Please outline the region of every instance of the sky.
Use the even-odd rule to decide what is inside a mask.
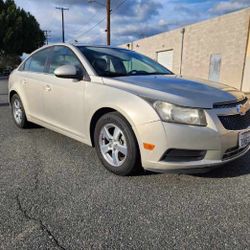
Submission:
[[[250,7],[250,0],[111,0],[112,6],[111,19],[112,41],[112,45],[118,45],[170,30],[190,24],[245,8]],[[49,43],[61,42],[61,13],[55,7],[66,7],[70,9],[65,12],[65,30],[66,42],[72,42],[76,41],[86,44],[106,44],[106,13],[105,4],[106,0],[100,0],[90,3],[86,0],[15,0],[17,5],[34,15],[40,24],[41,29],[50,31]]]

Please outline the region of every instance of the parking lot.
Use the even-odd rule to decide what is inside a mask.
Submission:
[[[140,176],[120,177],[106,171],[98,160],[94,149],[59,134],[40,127],[24,130],[18,129],[12,121],[7,101],[6,80],[0,80],[0,237],[0,249],[191,249],[250,249],[250,153],[243,158],[207,174],[199,175],[185,175],[144,173]]]

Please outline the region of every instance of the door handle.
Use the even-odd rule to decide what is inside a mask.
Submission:
[[[50,90],[51,92],[51,87],[48,85],[46,85],[45,88],[45,90],[49,92]]]
[[[22,81],[23,86],[24,85],[28,83],[27,82],[24,78]]]

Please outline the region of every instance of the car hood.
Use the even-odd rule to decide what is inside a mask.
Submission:
[[[132,76],[109,78],[103,78],[103,82],[108,85],[128,91],[148,99],[165,101],[174,104],[189,107],[212,108],[214,103],[219,103],[234,102],[245,98],[244,94],[236,89],[226,85],[205,80],[189,78],[184,78],[180,76],[170,75],[155,75],[141,76]]]

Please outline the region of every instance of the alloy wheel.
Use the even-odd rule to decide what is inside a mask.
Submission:
[[[125,161],[127,157],[128,151],[126,139],[123,132],[117,125],[111,123],[104,125],[101,131],[99,137],[99,144],[101,153],[106,161],[111,165],[115,167],[118,167],[122,165]]]
[[[23,113],[22,106],[19,100],[17,99],[15,99],[13,103],[13,114],[14,118],[17,123],[17,124],[21,124],[22,122],[23,117]]]

